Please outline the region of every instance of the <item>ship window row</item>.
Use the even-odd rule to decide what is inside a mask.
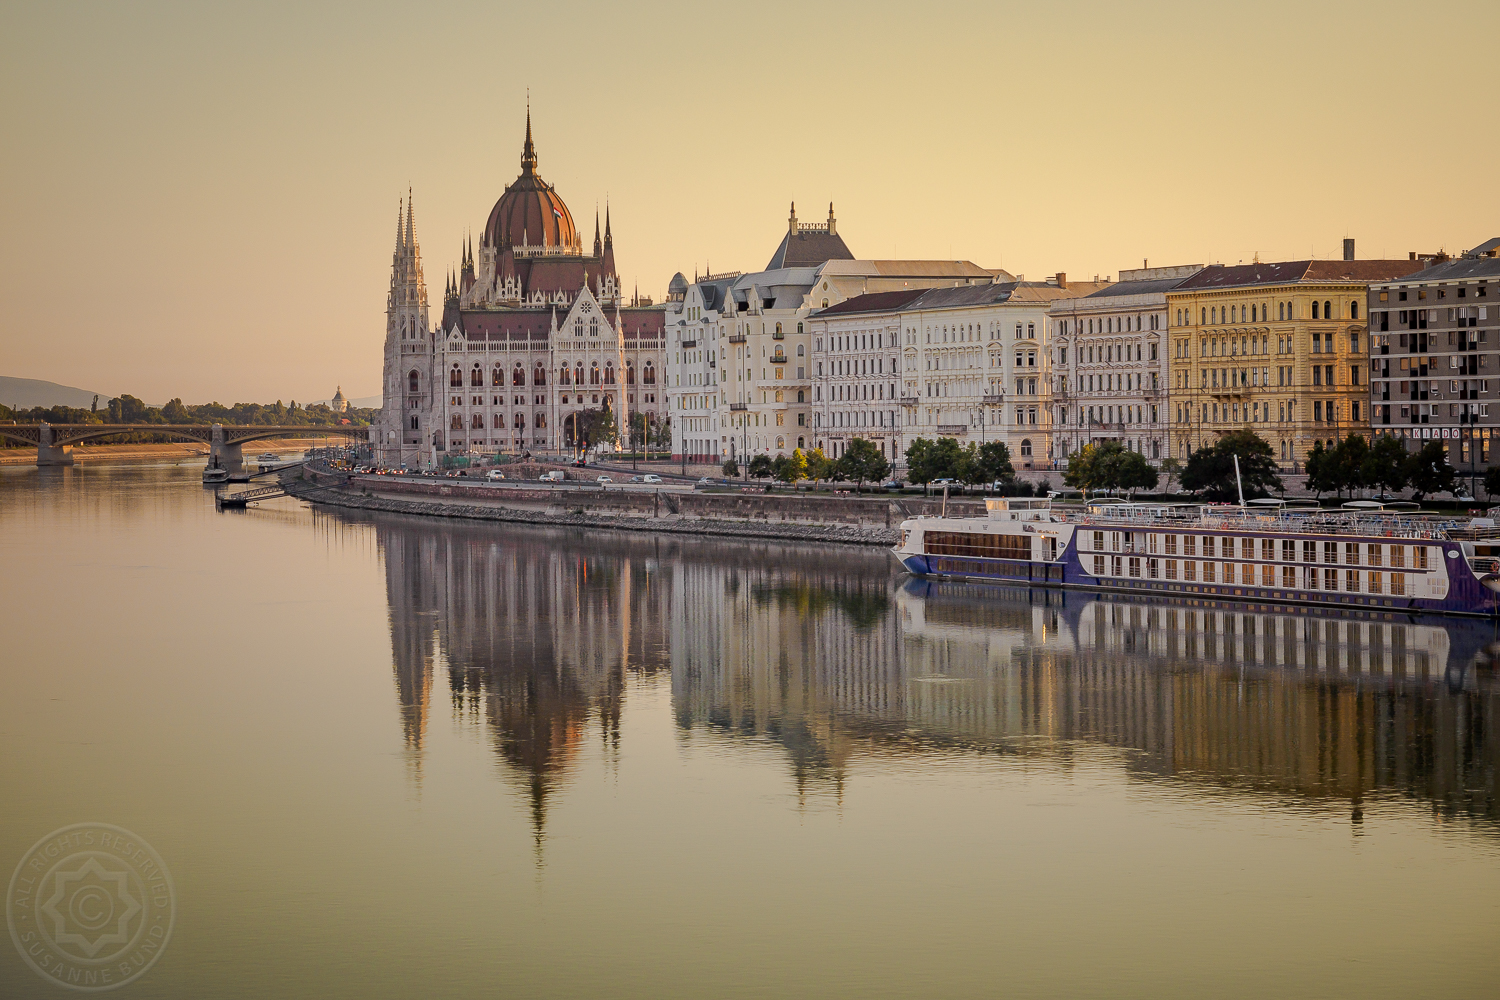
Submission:
[[[1161,534],[1146,532],[1094,530],[1086,533],[1081,542],[1088,543],[1088,551],[1130,554],[1199,556],[1268,561],[1339,564],[1380,567],[1428,569],[1431,546],[1283,538]]]
[[[1092,559],[1093,576],[1157,579],[1195,583],[1275,587],[1292,590],[1405,595],[1408,585],[1404,573],[1384,573],[1379,571],[1310,566],[1205,562],[1135,556],[1116,556],[1094,555]]]

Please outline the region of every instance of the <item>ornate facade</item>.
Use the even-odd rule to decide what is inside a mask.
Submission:
[[[666,416],[657,386],[665,382],[662,309],[638,298],[625,302],[616,269],[608,211],[601,236],[597,215],[591,253],[586,251],[567,205],[539,175],[528,112],[520,175],[503,193],[489,214],[477,252],[466,242],[459,270],[446,280],[440,325],[430,326],[428,302],[410,198],[400,213],[388,301],[382,413],[372,433],[376,461],[386,466],[432,467],[443,454],[557,452],[586,444],[582,414],[608,408],[624,436],[631,414],[643,413],[651,423]]]

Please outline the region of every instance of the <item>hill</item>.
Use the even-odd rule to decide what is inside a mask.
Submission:
[[[95,395],[93,391],[67,386],[44,380],[0,376],[0,403],[14,408],[27,409],[34,407],[68,406],[78,408],[90,408]],[[111,397],[108,393],[98,393],[100,408],[104,406]]]

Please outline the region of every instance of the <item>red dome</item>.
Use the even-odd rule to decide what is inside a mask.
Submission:
[[[484,243],[496,247],[528,245],[571,248],[579,244],[575,225],[568,208],[552,187],[543,181],[536,172],[536,159],[528,112],[526,138],[523,150],[521,175],[504,192],[490,213],[484,232]]]

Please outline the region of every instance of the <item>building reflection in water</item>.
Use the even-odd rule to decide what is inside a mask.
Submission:
[[[549,801],[567,781],[585,739],[597,738],[607,758],[618,753],[626,674],[668,671],[678,730],[726,740],[771,743],[785,752],[799,796],[816,787],[840,794],[852,756],[960,752],[1035,756],[1067,768],[1089,746],[1117,747],[1130,774],[1192,791],[1271,796],[1275,801],[1343,803],[1357,823],[1371,796],[1420,799],[1440,815],[1496,820],[1497,708],[1494,623],[1296,612],[1271,606],[1134,603],[1125,599],[929,583],[896,576],[885,553],[604,533],[593,534],[378,518],[372,521],[385,559],[397,693],[407,751],[418,775],[435,674],[446,673],[454,713],[493,745],[503,778],[526,798],[540,846]]]

